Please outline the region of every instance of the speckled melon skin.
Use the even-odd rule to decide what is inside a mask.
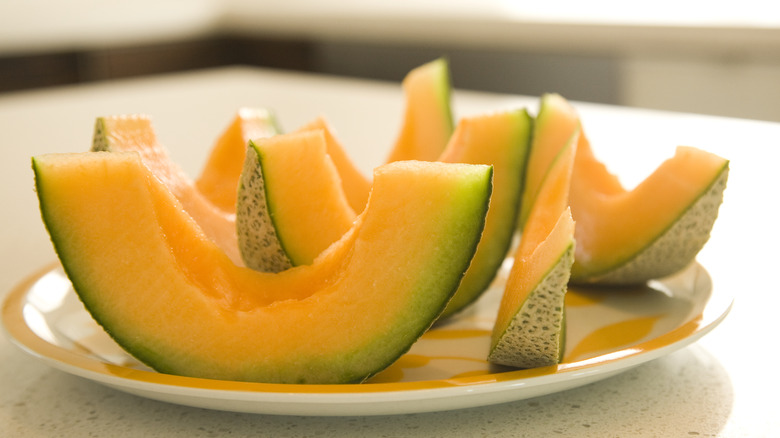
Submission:
[[[565,312],[564,301],[574,256],[574,243],[571,244],[561,256],[559,260],[528,297],[488,355],[488,362],[520,368],[530,368],[555,365],[562,359],[565,342]]]
[[[250,142],[247,152],[239,184],[236,211],[236,225],[238,236],[238,242],[242,258],[247,267],[263,272],[281,272],[294,266],[282,245],[273,223],[267,203],[265,185],[260,158],[254,144]]]
[[[98,118],[95,124],[93,135],[93,142],[91,147],[91,151],[108,151],[110,150],[108,142],[106,129],[105,126],[105,122],[102,118]]]
[[[663,233],[656,239],[633,257],[626,260],[623,264],[606,268],[599,272],[588,272],[586,268],[575,263],[572,269],[571,283],[623,284],[642,283],[652,279],[666,277],[682,270],[692,262],[708,240],[717,217],[727,183],[728,175],[728,166],[719,175],[715,181],[689,209]]]

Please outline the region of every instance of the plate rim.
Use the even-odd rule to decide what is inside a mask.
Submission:
[[[41,338],[27,325],[23,315],[23,308],[32,286],[42,277],[60,266],[57,261],[36,271],[22,280],[3,298],[1,318],[4,331],[13,344],[25,352],[61,370],[129,393],[178,404],[233,411],[293,415],[380,415],[438,411],[487,405],[533,397],[576,387],[602,379],[678,350],[698,340],[722,322],[733,307],[734,297],[718,289],[713,279],[709,296],[701,311],[676,328],[627,348],[572,362],[532,369],[507,371],[438,380],[360,384],[292,384],[241,382],[172,375],[121,366],[74,352]],[[421,406],[421,402],[427,402],[445,399],[444,406]],[[472,400],[456,400],[453,395],[465,395]],[[347,413],[340,412],[345,406],[351,410]]]

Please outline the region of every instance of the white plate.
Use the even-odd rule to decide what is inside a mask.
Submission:
[[[404,356],[388,369],[367,383],[350,385],[295,385],[250,383],[191,378],[158,373],[141,365],[112,342],[86,313],[60,267],[48,268],[19,285],[6,297],[2,310],[3,325],[13,341],[25,351],[59,369],[132,394],[178,404],[221,410],[270,414],[309,415],[381,415],[440,411],[502,403],[548,394],[580,386],[603,379],[681,348],[697,340],[721,322],[731,307],[733,297],[714,288],[710,276],[700,265],[695,264],[679,274],[641,287],[617,289],[571,289],[567,295],[567,348],[563,363],[556,366],[526,370],[493,367],[485,361],[490,333],[506,270],[502,271],[491,289],[467,312],[433,328]]]

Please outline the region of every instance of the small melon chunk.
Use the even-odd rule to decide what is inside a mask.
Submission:
[[[438,161],[456,163],[487,164],[494,166],[493,192],[484,231],[473,260],[456,294],[447,307],[442,317],[451,315],[466,307],[480,296],[489,286],[508,253],[513,239],[522,190],[523,177],[532,125],[532,121],[526,110],[516,110],[489,114],[461,119],[447,147]]]
[[[121,115],[119,116],[99,117],[96,122],[93,139],[92,151],[122,152],[133,151],[139,153],[144,163],[161,182],[166,185],[188,213],[198,222],[204,233],[222,249],[235,264],[242,264],[236,236],[235,215],[224,211],[216,206],[197,189],[194,182],[169,156],[168,152],[163,145],[159,143],[150,118],[143,115]]]
[[[351,230],[308,266],[297,267],[278,274],[261,273],[234,265],[204,234],[165,185],[151,174],[136,153],[92,153],[46,155],[33,158],[36,188],[43,219],[63,267],[88,311],[122,347],[146,364],[163,373],[226,380],[291,383],[334,383],[361,382],[393,363],[430,327],[453,295],[475,251],[484,223],[491,190],[492,167],[478,165],[406,162],[390,164],[376,169],[370,202]]]
[[[521,368],[530,368],[558,364],[562,358],[565,344],[565,314],[564,301],[574,256],[574,233],[575,227],[568,204],[568,196],[575,154],[578,131],[575,131],[559,152],[547,174],[543,179],[523,230],[520,243],[517,248],[494,326],[488,360],[493,363]]]
[[[404,79],[402,84],[405,94],[406,106],[399,135],[388,157],[387,162],[407,160],[435,161],[445,148],[453,131],[454,125],[450,100],[450,81],[449,64],[445,58],[439,58],[411,70]]]
[[[276,135],[275,137],[250,141],[242,174],[237,203],[237,228],[239,245],[243,259],[247,267],[264,272],[278,272],[294,266],[311,264],[318,255],[350,229],[356,216],[346,199],[336,167],[326,151],[326,140],[322,130],[308,130],[297,133]]]
[[[235,213],[237,190],[247,145],[250,140],[273,136],[280,132],[274,116],[270,111],[266,109],[245,107],[238,110],[232,122],[219,138],[212,149],[204,167],[195,182],[196,188],[215,206],[229,213]]]

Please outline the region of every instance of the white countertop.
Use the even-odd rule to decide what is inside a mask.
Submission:
[[[577,104],[597,153],[619,167],[629,183],[670,155],[677,143],[698,146],[731,159],[731,172],[726,198],[712,238],[698,259],[714,275],[716,287],[733,292],[737,301],[724,323],[693,345],[595,384],[546,396],[504,404],[448,412],[378,417],[304,417],[254,415],[192,408],[136,397],[54,369],[15,348],[4,334],[0,339],[0,436],[18,437],[79,436],[426,436],[577,436],[687,436],[756,437],[773,436],[780,428],[774,398],[780,387],[772,362],[776,313],[779,304],[775,247],[780,243],[775,226],[780,211],[772,193],[776,163],[780,161],[780,124],[584,104]],[[274,108],[286,129],[292,129],[324,113],[331,121],[351,154],[364,170],[372,168],[390,145],[400,123],[402,99],[399,85],[250,69],[226,69],[0,96],[1,200],[4,206],[0,227],[0,295],[4,295],[19,281],[56,259],[38,213],[29,158],[38,153],[88,150],[94,118],[99,115],[140,112],[152,115],[159,135],[174,157],[190,174],[198,173],[215,136],[224,128],[239,105]],[[458,116],[520,106],[536,112],[537,98],[456,92],[453,106]]]

